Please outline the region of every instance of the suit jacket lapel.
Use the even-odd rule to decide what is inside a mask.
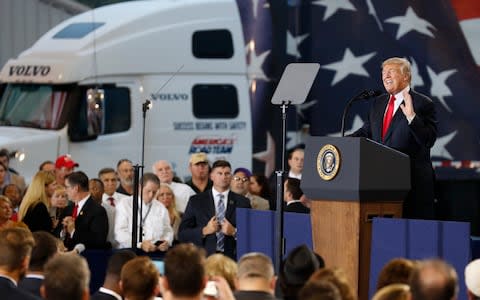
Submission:
[[[214,216],[216,215],[216,211],[214,199],[213,193],[211,188],[208,193],[209,195],[209,197],[207,205],[207,212],[209,216]]]
[[[400,107],[399,106],[393,117],[390,125],[387,131],[385,138],[385,142],[387,142],[392,134],[393,131],[398,127],[401,120],[405,118],[403,113]],[[404,103],[402,100],[402,104]]]
[[[226,217],[227,219],[232,220],[232,217],[235,210],[235,205],[236,207],[235,201],[233,198],[232,191],[229,191],[228,196],[228,201],[226,213]]]

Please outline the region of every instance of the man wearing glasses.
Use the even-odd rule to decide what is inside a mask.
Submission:
[[[256,195],[254,195],[249,192],[250,178],[252,174],[248,169],[244,168],[237,168],[234,172],[232,180],[230,184],[230,189],[234,192],[243,196],[250,200],[250,204],[253,209],[264,210],[269,210],[269,204],[268,200]]]

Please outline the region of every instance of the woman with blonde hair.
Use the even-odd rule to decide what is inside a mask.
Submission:
[[[178,231],[181,220],[180,213],[177,211],[176,206],[175,196],[172,189],[169,185],[165,183],[161,183],[157,195],[156,199],[162,203],[166,208],[168,212],[170,220],[170,225],[174,232],[174,241],[178,241]]]
[[[27,226],[22,222],[18,222],[11,220],[13,209],[12,203],[8,197],[1,195],[0,196],[0,230],[2,229],[14,227],[22,227],[27,228]]]
[[[400,283],[396,284],[391,284],[383,287],[376,292],[372,299],[373,300],[406,300],[410,299],[410,287],[405,284]]]
[[[53,224],[49,214],[50,200],[56,185],[54,173],[49,171],[39,171],[33,178],[21,203],[18,214],[18,220],[24,222],[32,232],[41,230],[51,232],[53,228]]]

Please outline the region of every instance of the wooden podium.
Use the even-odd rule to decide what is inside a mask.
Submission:
[[[327,267],[339,267],[345,272],[350,283],[358,294],[360,299],[368,299],[371,234],[371,226],[373,217],[401,217],[403,200],[410,189],[410,165],[408,156],[402,153],[365,138],[349,137],[310,137],[306,142],[305,159],[301,187],[308,198],[312,200],[311,209],[312,235],[314,250],[324,258]]]

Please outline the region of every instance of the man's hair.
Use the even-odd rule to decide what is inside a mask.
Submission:
[[[122,163],[127,162],[133,165],[133,164],[129,159],[123,158],[124,159],[120,159],[117,164],[117,169],[119,168]]]
[[[33,236],[35,243],[31,253],[31,257],[29,267],[29,271],[43,271],[44,267],[48,260],[58,253],[57,239],[51,234],[47,232],[43,231],[37,231],[33,233]]]
[[[298,179],[289,177],[286,181],[286,190],[288,190],[291,194],[292,192],[292,196],[295,200],[299,200],[303,194],[303,192],[300,187],[300,180]]]
[[[237,276],[239,280],[246,278],[262,278],[267,280],[271,280],[274,276],[274,271],[273,264],[270,258],[264,254],[259,252],[254,252],[245,254],[241,257],[238,263],[238,271]]]
[[[307,282],[318,281],[322,280],[327,281],[335,285],[340,293],[342,300],[355,300],[356,298],[355,292],[349,283],[345,274],[340,269],[336,269],[322,268],[313,273]]]
[[[43,170],[43,167],[48,164],[50,164],[54,165],[55,163],[53,161],[47,160],[45,161],[44,161],[40,164],[38,169],[39,171]]]
[[[149,257],[143,256],[141,257],[137,257],[130,260],[124,265],[121,271],[121,277],[122,289],[125,298],[132,299],[148,299],[154,295],[154,292],[159,283],[159,277],[160,275],[157,269]]]
[[[396,283],[401,283],[408,284],[408,281],[415,268],[415,263],[411,260],[404,258],[394,258],[384,265],[379,274],[377,281],[377,290],[378,290],[385,286]]]
[[[76,254],[69,253],[67,254],[60,254],[55,256],[47,262],[44,268],[44,279],[43,284],[45,291],[46,299],[52,299],[56,300],[67,299],[80,300],[86,290],[88,291],[90,276],[90,272],[85,258]]]
[[[78,186],[80,191],[84,192],[88,192],[89,190],[89,179],[87,175],[84,172],[80,171],[76,171],[66,176],[65,179],[67,179],[69,183],[73,186],[77,185]]]
[[[297,146],[292,149],[288,151],[288,155],[287,158],[288,160],[292,159],[294,153],[298,151],[302,152],[306,151],[304,150],[304,146],[300,145]]]
[[[342,300],[342,298],[338,288],[332,283],[326,280],[317,280],[315,281],[308,281],[300,290],[298,294],[298,299],[307,300]]]
[[[439,259],[431,259],[420,262],[417,267],[413,272],[409,282],[411,290],[412,300],[420,300],[418,299],[427,300],[442,300],[453,299],[458,293],[458,280],[456,272],[451,265]]]
[[[129,250],[119,250],[121,251],[116,251],[109,259],[107,267],[106,272],[108,276],[115,276],[119,278],[120,278],[122,267],[129,261],[135,258],[137,256],[136,255],[133,251]]]
[[[112,168],[108,167],[107,168],[103,168],[98,172],[98,176],[99,178],[103,175],[105,174],[114,173],[115,175],[116,171]]]
[[[165,266],[165,275],[169,288],[174,296],[189,297],[195,296],[202,292],[204,287],[205,270],[204,267],[205,257],[203,249],[198,248],[192,244],[180,244],[167,252],[164,260]]]
[[[386,64],[394,64],[399,66],[400,68],[401,73],[408,76],[408,82],[411,82],[411,65],[409,61],[407,59],[398,57],[393,57],[386,60],[382,63],[382,70]]]
[[[214,170],[216,168],[222,168],[227,167],[231,169],[231,165],[228,161],[224,160],[219,160],[215,161],[212,165],[211,171],[212,170]]]
[[[148,182],[152,182],[157,185],[160,186],[160,181],[158,177],[154,174],[150,172],[146,172],[148,173],[144,173],[142,178],[140,179],[140,183],[142,187],[146,187],[145,186]]]
[[[101,189],[104,189],[104,185],[102,181],[98,178],[93,178],[89,180],[93,182],[94,182],[98,185],[99,185]]]
[[[6,148],[2,148],[1,150],[0,148],[0,157],[7,157],[7,160],[11,159],[10,158],[9,154],[10,154],[8,150]]]
[[[31,232],[27,229],[18,227],[8,228],[0,230],[0,266],[5,267],[7,271],[11,272],[20,268],[25,257],[30,256],[33,247],[35,243]]]

